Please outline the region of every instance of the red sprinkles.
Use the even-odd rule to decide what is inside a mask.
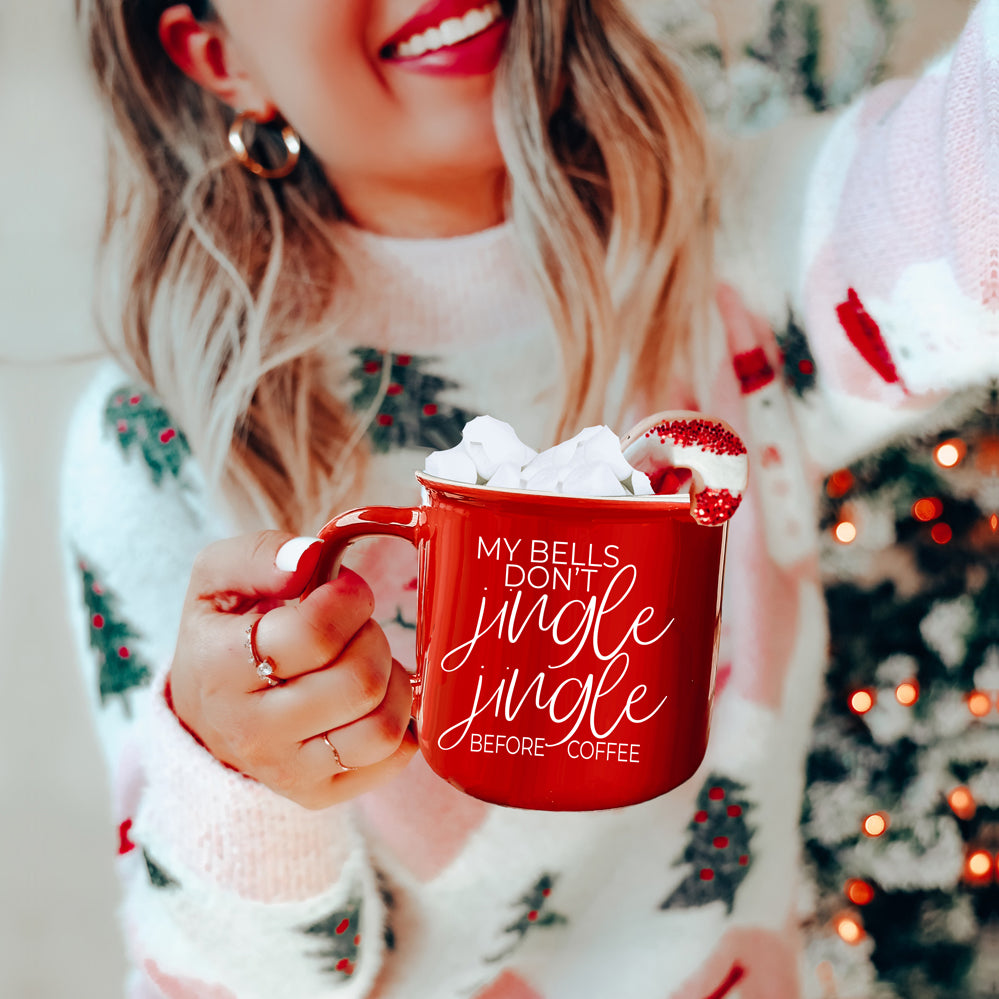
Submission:
[[[718,455],[740,456],[747,453],[745,446],[738,436],[720,424],[705,420],[691,420],[689,421],[672,421],[661,423],[648,432],[646,436],[658,435],[662,444],[671,439],[676,445],[683,447],[699,447],[708,452]]]
[[[694,512],[694,517],[697,522],[705,526],[716,526],[728,520],[735,512],[741,503],[742,497],[733,494],[725,489],[706,489],[696,495],[696,508]]]

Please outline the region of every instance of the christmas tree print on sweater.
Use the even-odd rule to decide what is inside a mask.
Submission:
[[[458,386],[455,382],[444,379],[430,372],[431,358],[400,354],[389,354],[370,348],[360,348],[352,351],[357,363],[351,373],[358,386],[351,402],[356,412],[365,413],[376,407],[368,425],[368,435],[375,452],[385,453],[395,448],[415,447],[439,450],[449,449],[458,443],[463,428],[476,414],[451,405],[441,398],[441,393]]]
[[[687,848],[673,866],[690,865],[690,871],[681,883],[661,905],[662,909],[703,907],[715,901],[723,901],[729,914],[733,910],[736,894],[751,866],[750,847],[752,832],[746,821],[747,814],[752,806],[744,796],[745,787],[730,779],[713,773],[708,778],[698,795],[698,809],[688,826]]]
[[[810,350],[803,326],[793,311],[789,310],[786,324],[783,330],[777,332],[777,342],[780,350],[784,371],[784,380],[789,389],[799,398],[803,398],[816,387],[816,365]]]
[[[176,890],[180,888],[180,883],[170,875],[158,864],[153,859],[146,850],[142,850],[142,856],[150,883],[155,888],[161,890]]]
[[[138,449],[141,454],[155,485],[159,486],[167,475],[179,480],[185,462],[190,455],[190,447],[184,435],[152,394],[136,385],[127,384],[119,387],[109,395],[104,412],[105,423],[126,456]]]
[[[152,671],[135,652],[135,641],[138,637],[127,622],[117,614],[117,597],[107,589],[83,560],[78,558],[78,568],[82,577],[83,598],[88,612],[89,628],[89,643],[96,653],[98,664],[99,697],[103,705],[113,697],[120,697],[126,716],[132,716],[128,692],[151,682]]]
[[[553,875],[545,873],[535,882],[519,900],[516,906],[520,910],[515,920],[504,927],[503,932],[514,936],[515,940],[505,949],[486,960],[491,963],[500,960],[513,952],[528,935],[537,929],[548,928],[568,923],[566,917],[551,908],[549,902],[556,880]]]
[[[342,979],[349,979],[356,970],[359,950],[362,940],[360,932],[362,905],[362,899],[358,896],[350,899],[344,908],[338,910],[316,923],[305,928],[303,932],[312,937],[321,938],[322,944],[316,955],[324,961],[324,969]]]

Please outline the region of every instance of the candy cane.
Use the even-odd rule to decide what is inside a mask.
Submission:
[[[748,458],[746,448],[739,436],[724,422],[694,412],[676,411],[656,414],[639,423],[623,437],[621,443],[624,456],[632,466],[648,475],[657,493],[669,469],[684,468],[692,472],[691,516],[703,526],[717,526],[728,520],[739,506],[748,481]]]

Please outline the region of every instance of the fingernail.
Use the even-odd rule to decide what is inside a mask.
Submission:
[[[300,564],[302,556],[315,545],[323,543],[320,538],[306,536],[294,538],[285,543],[279,550],[275,558],[275,565],[279,570],[287,572],[294,572]]]

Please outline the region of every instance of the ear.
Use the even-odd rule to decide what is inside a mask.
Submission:
[[[277,114],[276,107],[241,64],[229,38],[220,22],[198,21],[185,3],[168,7],[161,15],[158,27],[159,38],[165,52],[183,73],[203,88],[237,111],[250,111],[256,120],[263,122],[272,120]]]

